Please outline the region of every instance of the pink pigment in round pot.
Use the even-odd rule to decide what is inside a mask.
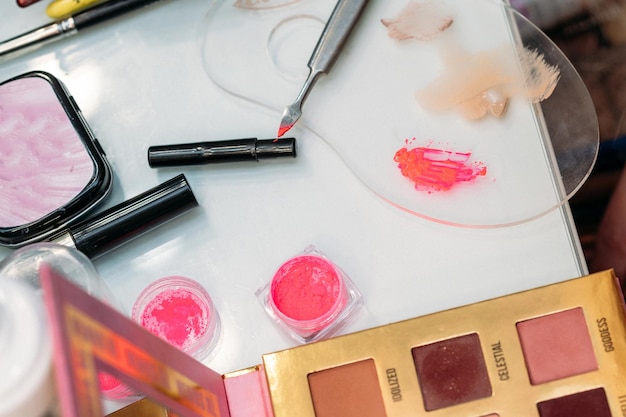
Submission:
[[[269,293],[269,303],[276,315],[294,329],[305,332],[316,332],[328,326],[337,316],[346,304],[346,290],[341,273],[331,262],[317,255],[306,254],[291,259],[284,263],[276,272],[271,283]]]
[[[142,292],[133,306],[132,317],[135,321],[152,333],[199,360],[204,359],[213,348],[219,336],[220,324],[219,317],[207,292],[197,281],[181,276],[170,276],[155,281]]]
[[[125,399],[131,397],[140,396],[132,388],[128,386],[123,383],[118,379],[104,372],[98,372],[98,378],[100,389],[104,396],[110,399],[115,400]]]

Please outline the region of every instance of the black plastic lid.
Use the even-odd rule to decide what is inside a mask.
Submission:
[[[71,226],[68,231],[72,238],[76,248],[91,258],[99,256],[132,240],[152,230],[177,217],[192,208],[197,207],[198,203],[184,175],[179,175],[136,196],[76,224]]]

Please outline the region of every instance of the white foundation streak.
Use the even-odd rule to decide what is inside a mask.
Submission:
[[[558,67],[547,64],[543,56],[539,52],[525,49],[520,53],[520,62],[525,76],[524,85],[526,91],[526,95],[533,103],[537,103],[546,99],[552,94],[560,78],[560,72]]]
[[[443,51],[444,69],[442,75],[416,93],[416,99],[426,109],[434,111],[444,111],[455,109],[468,119],[477,119],[489,114],[496,117],[503,116],[509,100],[513,96],[526,97],[531,103],[537,103],[546,99],[553,93],[560,77],[559,69],[546,63],[543,54],[523,48],[518,55],[508,46],[471,54],[453,48]]]
[[[401,10],[396,18],[390,19],[381,19],[382,24],[387,28],[388,34],[391,38],[401,40],[413,38],[419,40],[431,40],[451,26],[454,21],[449,11],[439,2],[430,1],[422,2],[412,1]]]

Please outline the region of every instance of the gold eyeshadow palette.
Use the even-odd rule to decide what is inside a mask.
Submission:
[[[612,271],[573,280],[429,315],[263,356],[275,417],[297,415],[303,417],[357,417],[412,416],[416,415],[486,417],[508,416],[569,417],[607,417],[620,415],[626,396],[626,333],[623,298]]]
[[[59,272],[43,265],[41,277],[54,330],[58,383],[66,417],[100,415],[97,380],[97,369],[106,371],[173,412],[190,417],[236,417],[250,415],[265,417],[358,417],[451,416],[483,417],[518,416],[533,417],[620,417],[626,399],[626,310],[618,281],[611,270],[567,281],[264,355],[262,365],[222,375],[206,367],[67,282]],[[138,402],[129,407],[142,408],[146,403]]]

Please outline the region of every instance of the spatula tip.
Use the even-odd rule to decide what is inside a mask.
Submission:
[[[282,136],[294,126],[301,116],[301,103],[298,99],[297,101],[291,104],[284,109],[280,123],[278,131],[278,137]]]
[[[277,137],[278,138],[282,137],[282,136],[292,128],[293,124],[289,125],[283,125],[281,124],[278,130]]]

